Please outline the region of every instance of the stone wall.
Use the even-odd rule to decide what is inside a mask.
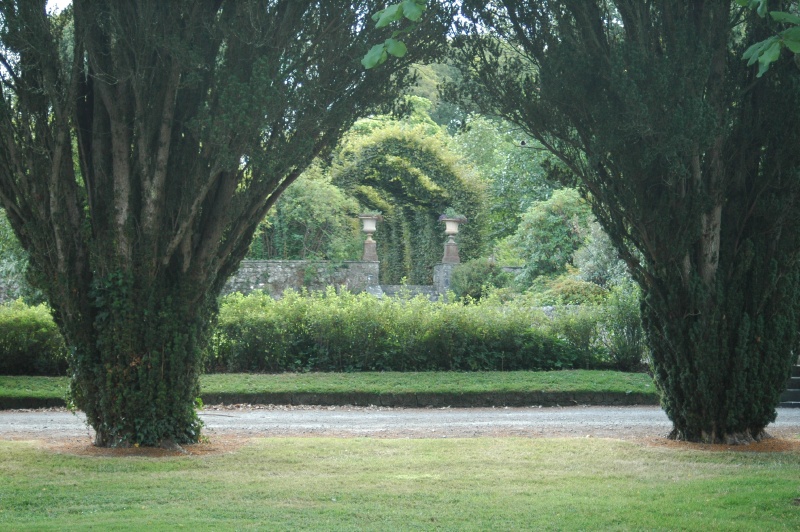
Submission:
[[[296,260],[264,261],[246,260],[241,262],[238,272],[228,281],[223,290],[224,294],[237,291],[246,294],[258,288],[278,298],[287,288],[315,290],[323,290],[328,286],[345,286],[350,292],[358,293],[378,285],[379,262],[348,261],[341,263],[334,263],[327,261],[310,261]]]
[[[279,298],[286,289],[324,290],[328,286],[345,286],[350,292],[357,293],[366,291],[377,296],[394,296],[399,293],[408,294],[412,296],[421,294],[434,301],[449,289],[451,273],[456,264],[442,264],[435,266],[434,286],[382,286],[378,285],[379,273],[379,262],[348,261],[341,263],[334,263],[327,261],[314,261],[292,260],[270,261],[243,260],[236,274],[228,281],[223,289],[223,294],[238,292],[245,294],[258,289]],[[0,302],[18,297],[19,287],[8,281],[0,281]]]
[[[446,294],[450,288],[452,273],[455,268],[460,265],[457,263],[442,263],[434,266],[433,289],[440,294]]]

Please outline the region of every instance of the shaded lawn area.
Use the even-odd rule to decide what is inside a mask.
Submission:
[[[553,439],[493,438],[405,440],[310,438],[257,439],[232,454],[165,458],[71,456],[39,449],[33,442],[0,442],[0,528],[50,530],[70,528],[173,529],[179,527],[199,529],[409,530],[414,529],[481,530],[491,529],[714,530],[799,530],[800,508],[792,502],[800,496],[800,452],[771,453],[713,452],[600,439]]]
[[[435,372],[405,373],[399,372],[244,374],[210,374],[201,376],[201,392],[206,393],[258,394],[263,393],[474,393],[543,391],[548,392],[591,392],[656,393],[651,377],[643,373],[627,373],[611,371],[577,370],[546,372]],[[28,377],[0,376],[0,397],[24,397],[60,399],[65,396],[68,385],[67,377]]]

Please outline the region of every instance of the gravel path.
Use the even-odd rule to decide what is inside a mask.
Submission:
[[[672,425],[659,407],[585,407],[539,408],[413,409],[373,407],[305,407],[238,405],[230,407],[207,407],[200,415],[205,423],[205,433],[210,436],[275,436],[400,437],[462,437],[515,435],[542,437],[552,436],[603,437],[634,439],[666,436]],[[61,409],[0,412],[0,439],[91,439],[92,433],[85,425],[83,414],[73,414]],[[796,438],[800,433],[800,409],[778,409],[778,419],[766,429],[775,436]]]

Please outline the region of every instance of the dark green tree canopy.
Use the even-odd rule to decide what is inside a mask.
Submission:
[[[521,1],[464,2],[460,60],[467,74],[472,98],[520,126],[560,158],[592,201],[594,213],[641,285],[645,299],[643,314],[650,340],[657,382],[664,393],[663,405],[675,425],[675,437],[709,441],[734,441],[758,438],[771,420],[796,346],[800,288],[797,263],[800,246],[800,149],[800,72],[791,61],[777,61],[762,78],[741,59],[745,47],[770,35],[769,22],[728,2],[672,2],[657,0]],[[790,2],[777,1],[774,8],[786,8]]]
[[[252,0],[74,0],[71,8],[54,18],[45,13],[46,0],[0,1],[0,200],[36,271],[69,344],[75,346],[73,390],[78,406],[86,412],[101,444],[195,440],[198,436],[194,406],[202,333],[213,313],[215,295],[246,253],[257,224],[287,186],[318,156],[329,151],[354,120],[393,100],[409,81],[405,68],[439,51],[452,16],[447,3],[437,3],[413,32],[420,46],[383,68],[365,72],[359,61],[380,32],[368,21],[375,4],[366,1]]]

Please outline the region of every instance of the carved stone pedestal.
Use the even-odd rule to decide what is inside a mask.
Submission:
[[[441,263],[450,264],[455,264],[460,263],[460,259],[457,245],[454,238],[454,235],[448,235],[448,239],[445,245],[444,255]]]

